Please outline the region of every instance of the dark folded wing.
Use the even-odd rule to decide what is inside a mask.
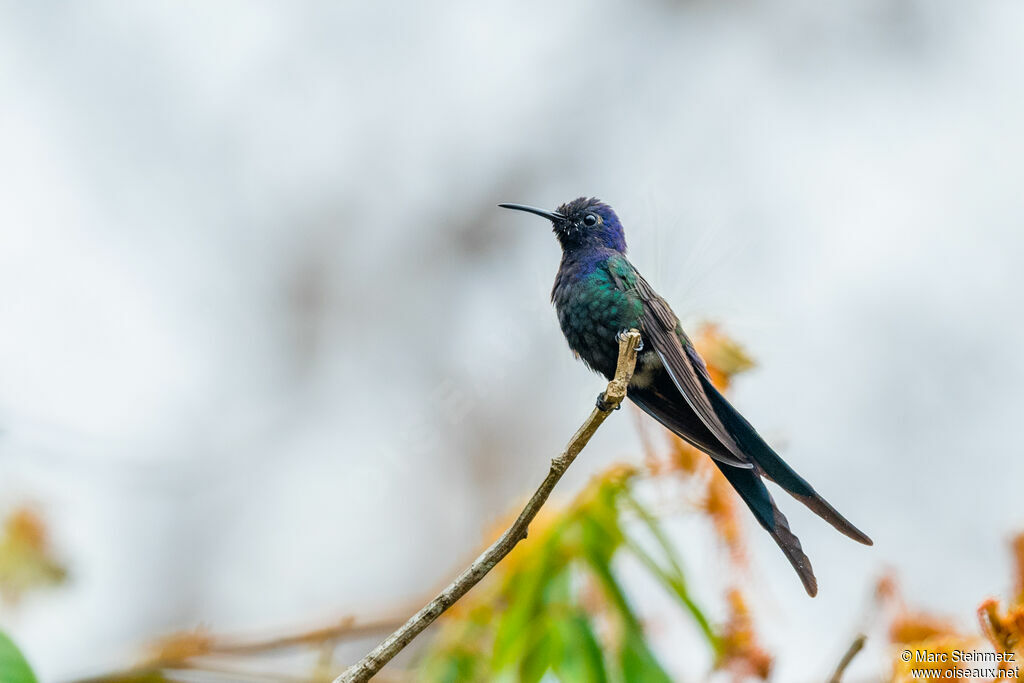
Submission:
[[[733,458],[728,458],[721,452],[712,455],[715,459],[735,467],[752,468],[751,460],[742,450],[716,413],[712,402],[705,389],[710,382],[705,365],[679,326],[678,320],[666,302],[658,296],[643,278],[637,273],[635,288],[643,303],[642,330],[658,355],[676,387],[691,408]]]
[[[676,435],[720,462],[736,468],[749,469],[752,465],[737,460],[718,440],[686,402],[681,399],[679,390],[668,378],[665,383],[659,382],[649,387],[633,387],[629,389],[628,398],[644,411]]]

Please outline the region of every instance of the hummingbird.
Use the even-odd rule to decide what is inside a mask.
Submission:
[[[551,295],[563,333],[572,351],[591,369],[611,380],[616,370],[619,335],[633,328],[642,333],[636,367],[626,394],[633,403],[672,432],[708,455],[786,556],[811,598],[817,594],[817,583],[810,561],[763,481],[771,480],[847,537],[869,546],[874,542],[839,513],[773,450],[754,428],[712,384],[706,365],[670,307],[627,258],[623,225],[612,207],[595,198],[580,197],[551,211],[518,204],[498,204],[503,208],[528,212],[549,220],[563,251]],[[599,409],[608,410],[603,393],[596,398]]]

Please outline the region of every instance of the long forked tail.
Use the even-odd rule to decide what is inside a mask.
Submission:
[[[743,416],[719,393],[708,382],[709,392],[717,414],[746,454],[753,459],[763,473],[820,517],[849,538],[866,545],[873,545],[873,541],[844,517],[813,489],[811,485],[791,468],[760,436]]]
[[[750,509],[763,528],[765,528],[781,549],[799,576],[808,595],[814,597],[817,592],[817,584],[810,561],[803,551],[799,540],[791,531],[786,518],[776,506],[769,492],[760,477],[754,470],[737,468],[714,461],[723,474]]]

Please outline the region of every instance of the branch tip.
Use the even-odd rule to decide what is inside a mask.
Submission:
[[[363,683],[371,678],[439,616],[456,602],[490,571],[523,539],[527,537],[528,527],[548,498],[558,481],[603,422],[624,399],[636,365],[638,352],[642,346],[642,337],[638,330],[632,329],[618,335],[619,351],[615,374],[604,394],[610,409],[606,411],[596,407],[570,440],[563,452],[552,459],[548,475],[535,492],[511,527],[435,598],[369,653],[335,679],[334,683]]]

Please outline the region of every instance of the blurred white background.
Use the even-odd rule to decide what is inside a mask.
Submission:
[[[1021,3],[888,0],[771,3],[649,0],[626,4],[603,1],[562,3],[10,3],[0,17],[0,506],[38,502],[72,574],[67,585],[0,609],[0,622],[22,645],[45,681],[97,671],[128,658],[151,636],[200,624],[233,632],[377,613],[426,597],[470,557],[490,527],[535,483],[591,405],[602,383],[571,358],[547,300],[559,253],[545,223],[495,209],[500,200],[552,206],[586,193],[615,205],[626,226],[633,260],[688,323],[716,319],[760,361],[760,369],[738,381],[733,401],[820,491],[877,542],[870,550],[847,541],[790,499],[779,500],[817,569],[822,592],[810,601],[773,543],[748,520],[764,641],[779,653],[776,681],[820,680],[847,646],[874,580],[886,566],[898,570],[909,598],[969,621],[980,598],[1008,588],[1007,536],[1024,525],[1018,497],[1024,472],[1016,430],[1024,413],[1021,310],[1024,203],[1024,7]],[[634,420],[626,411],[609,421],[559,490],[566,496],[604,463],[641,457]],[[683,524],[679,540],[698,591],[714,604],[721,557],[689,538]],[[692,669],[682,640],[663,639],[658,652],[678,671]],[[875,671],[879,660],[862,657],[858,671]],[[658,595],[638,598],[656,612]]]

